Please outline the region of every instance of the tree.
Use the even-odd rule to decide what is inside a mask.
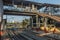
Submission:
[[[28,24],[28,19],[24,19],[22,22],[23,29],[24,28],[26,28]]]

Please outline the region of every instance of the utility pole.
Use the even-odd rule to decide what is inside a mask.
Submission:
[[[3,29],[3,2],[4,1],[0,0],[0,27],[2,31]]]

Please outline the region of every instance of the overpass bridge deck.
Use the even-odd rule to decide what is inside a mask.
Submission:
[[[50,15],[43,13],[38,12],[34,11],[30,12],[32,11],[16,11],[8,10],[4,10],[4,14],[13,15],[31,15],[29,16],[33,15],[31,16],[36,15],[38,15],[44,17],[50,18],[56,21],[60,22],[60,17],[52,15]]]

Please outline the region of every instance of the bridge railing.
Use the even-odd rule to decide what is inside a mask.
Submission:
[[[6,10],[17,11],[24,11],[23,8],[17,8],[9,6],[4,6],[3,9]]]
[[[5,10],[16,11],[28,12],[38,12],[40,11],[36,10],[36,7],[35,10],[32,10],[30,7],[20,8],[17,7],[17,8],[9,6],[4,6],[3,9]]]
[[[51,13],[46,13],[36,9],[35,7],[33,11],[32,8],[28,7],[23,7],[25,8],[20,7],[22,8],[18,7],[8,6],[3,6],[3,9],[6,10],[12,11],[23,12],[28,12],[39,13],[44,13],[50,15],[52,15]],[[54,13],[53,15],[58,14],[57,15],[60,13]]]

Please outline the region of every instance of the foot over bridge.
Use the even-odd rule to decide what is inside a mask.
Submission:
[[[19,11],[20,12],[16,11],[12,11],[6,10],[4,12],[5,15],[22,15],[31,16],[35,16],[36,15],[48,18],[50,18],[58,22],[60,22],[60,17],[59,16],[49,15],[45,13],[36,12],[32,12],[24,11],[23,12]]]

